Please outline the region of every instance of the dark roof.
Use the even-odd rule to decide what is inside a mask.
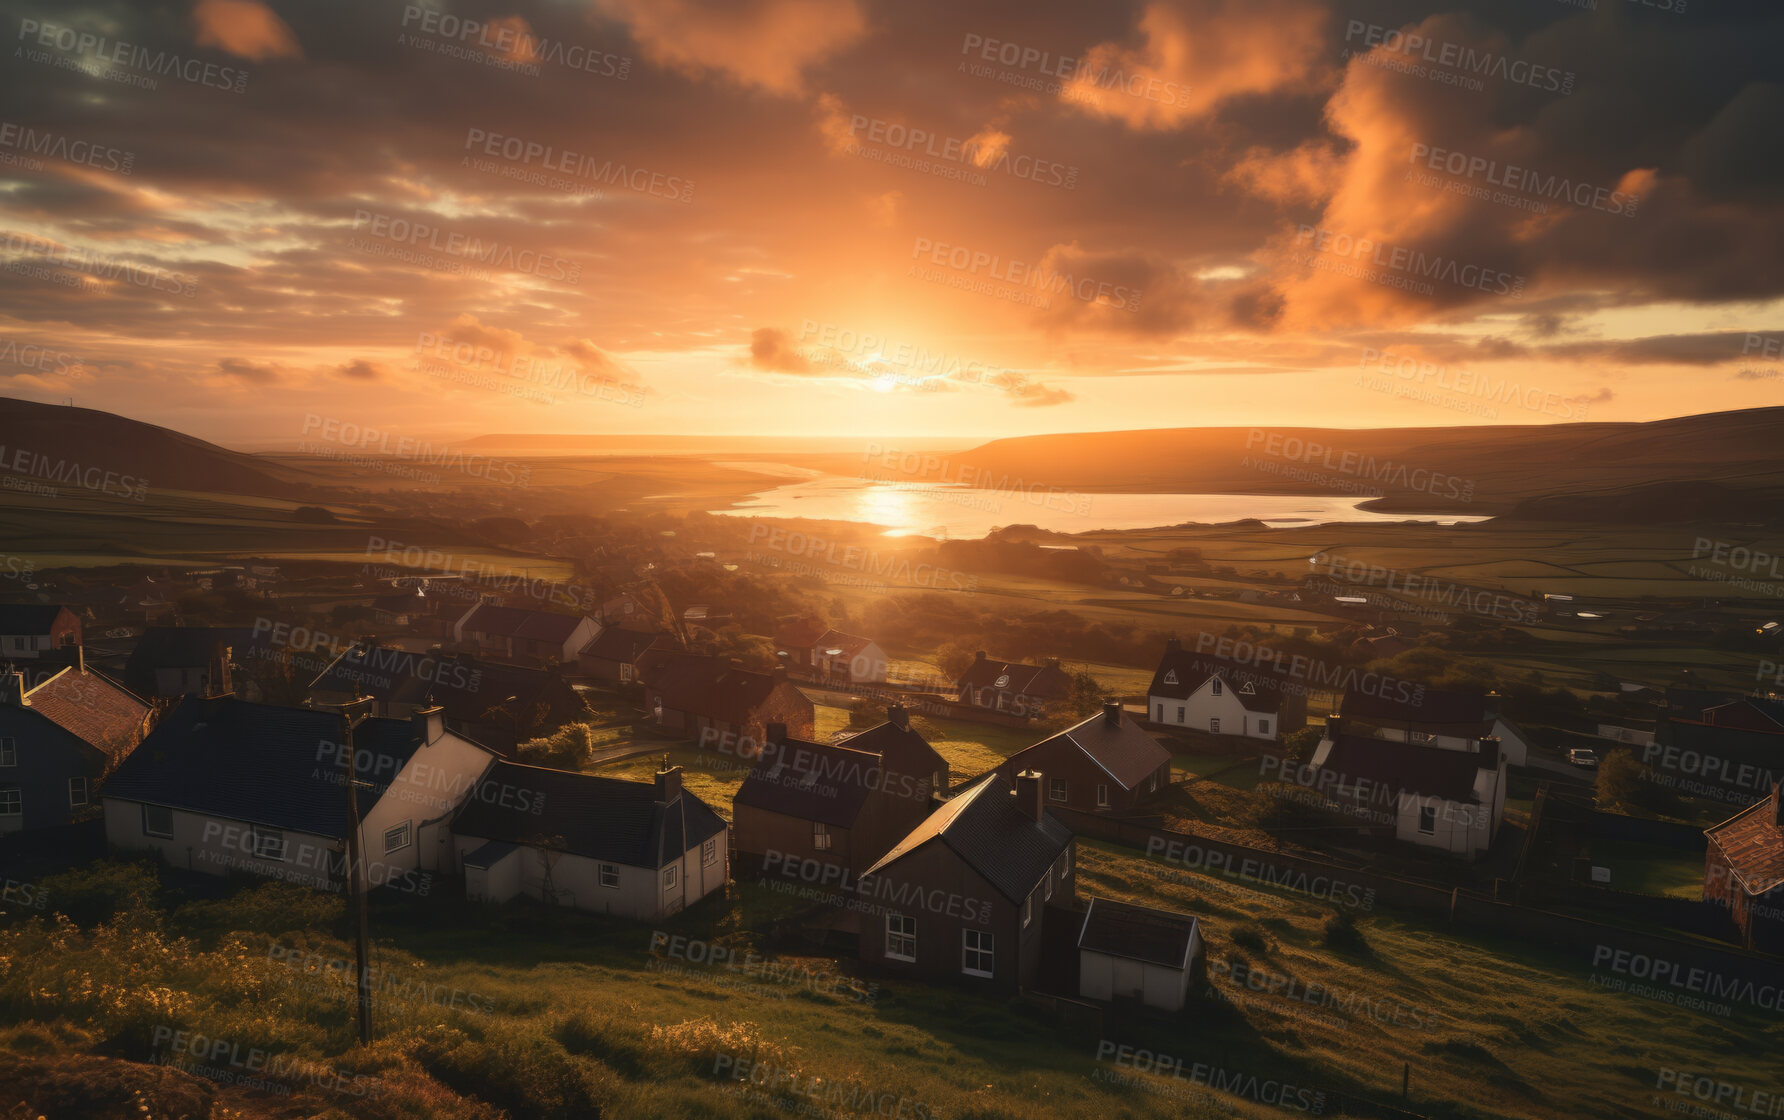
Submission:
[[[1419,687],[1405,699],[1359,691],[1346,692],[1339,708],[1343,717],[1384,722],[1459,725],[1473,726],[1492,722],[1486,717],[1490,707],[1487,691],[1479,689],[1444,690]]]
[[[61,604],[33,604],[11,603],[0,605],[0,633],[11,635],[46,635],[50,632],[56,619],[64,608]]]
[[[670,634],[656,630],[617,625],[604,627],[579,653],[592,657],[626,663],[634,662],[643,653],[654,646],[660,648],[679,648],[679,642]]]
[[[1688,720],[1698,720],[1707,709],[1741,699],[1739,694],[1716,691],[1668,687],[1665,691],[1665,709],[1670,718]]]
[[[1219,677],[1230,692],[1248,711],[1267,714],[1278,712],[1282,706],[1282,683],[1268,673],[1227,660],[1182,649],[1166,649],[1148,690],[1148,695],[1185,700],[1199,689],[1212,677]]]
[[[1361,736],[1341,735],[1333,744],[1320,769],[1341,775],[1345,785],[1363,778],[1395,795],[1437,797],[1456,802],[1474,802],[1474,787],[1480,759],[1477,752],[1452,750],[1416,743],[1404,743]]]
[[[874,788],[883,788],[880,756],[871,752],[788,738],[780,744],[767,746],[735,794],[734,803],[810,821],[816,821],[839,827],[851,826]]]
[[[985,688],[1042,698],[1067,695],[1071,686],[1070,676],[1055,665],[1036,666],[981,658],[975,661],[959,678],[959,686],[977,689]]]
[[[1050,813],[1044,811],[1038,823],[1017,806],[1009,785],[995,773],[958,794],[935,811],[861,877],[874,875],[930,841],[942,843],[1010,902],[1020,904],[1032,893],[1059,855],[1072,842],[1072,833]]]
[[[518,845],[501,841],[489,841],[464,857],[462,861],[463,866],[484,869],[488,869],[513,852],[519,850]]]
[[[508,762],[497,762],[456,812],[451,827],[454,834],[533,846],[631,866],[657,868],[724,830],[724,821],[698,798],[684,791],[666,805],[657,800],[656,783],[623,780]]]
[[[1775,788],[1773,794],[1717,825],[1705,831],[1705,835],[1724,855],[1737,883],[1748,896],[1760,896],[1784,884],[1784,830],[1775,821],[1775,798],[1779,796]]]
[[[841,744],[855,750],[872,752],[884,758],[889,751],[906,759],[913,756],[923,760],[921,774],[931,774],[948,768],[949,762],[913,727],[901,727],[888,720],[859,733],[840,740]]]
[[[492,604],[479,604],[463,621],[463,629],[503,637],[519,638],[524,640],[562,642],[568,639],[583,620],[583,616],[529,610]]]
[[[1077,941],[1079,949],[1180,969],[1187,965],[1198,921],[1191,916],[1100,898],[1092,898]]]
[[[1113,726],[1101,712],[1012,755],[1002,768],[1009,772],[1031,769],[1045,770],[1046,766],[1038,762],[1031,763],[1027,760],[1034,755],[1043,757],[1060,748],[1077,749],[1096,763],[1125,790],[1132,790],[1170,760],[1170,752],[1123,713]]]
[[[345,790],[339,783],[342,720],[337,712],[254,704],[226,696],[215,698],[188,697],[169,713],[107,780],[103,796],[166,806],[223,818],[341,839],[347,832]],[[356,726],[354,737],[356,771],[374,787],[360,791],[357,804],[363,818],[420,745],[408,720],[368,718]]]
[[[747,723],[756,709],[785,681],[772,675],[743,669],[721,659],[690,654],[676,654],[651,676],[649,684],[661,697],[664,708],[696,714],[727,723]]]
[[[121,757],[137,743],[150,708],[146,702],[97,670],[68,667],[41,684],[25,696],[30,706],[86,742],[114,757]]]

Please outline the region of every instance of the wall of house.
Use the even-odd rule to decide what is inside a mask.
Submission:
[[[1021,943],[1018,937],[1019,911],[942,844],[931,841],[868,881],[861,895],[862,915],[859,948],[861,960],[900,977],[942,979],[980,983],[1004,990],[1015,990],[1021,978]],[[994,978],[966,976],[962,970],[963,931],[969,928],[991,932],[994,937]],[[915,919],[917,943],[914,962],[887,958],[886,914],[898,913]]]
[[[515,849],[487,868],[465,867],[466,898],[474,902],[501,903],[509,901],[518,895],[520,889],[519,870],[523,861],[524,849]]]
[[[1133,790],[1126,790],[1104,769],[1073,744],[1062,742],[1043,742],[1013,755],[996,769],[1012,789],[1016,784],[1016,775],[1025,770],[1039,770],[1042,775],[1042,796],[1044,805],[1061,806],[1086,812],[1127,812],[1136,809],[1149,794],[1147,782],[1143,779]],[[1054,778],[1064,778],[1067,783],[1065,802],[1054,801],[1051,795],[1051,785]],[[1169,764],[1168,759],[1156,773],[1161,791],[1169,782]],[[1108,786],[1110,804],[1106,807],[1097,804],[1098,784]]]
[[[48,652],[56,651],[67,645],[79,645],[81,638],[81,625],[77,617],[64,608],[52,623],[49,633],[40,635],[0,635],[0,657],[11,658],[37,658]]]
[[[434,741],[419,747],[362,818],[362,834],[368,865],[384,864],[384,871],[425,870],[455,873],[459,865],[455,859],[446,867],[439,866],[440,847],[435,830],[429,830],[433,843],[422,844],[423,823],[446,815],[468,798],[495,758],[485,749],[442,729]],[[385,833],[407,821],[411,827],[409,845],[391,853],[385,850]],[[374,774],[372,781],[386,780],[386,775]]]
[[[1149,716],[1155,724],[1184,727],[1213,734],[1230,735],[1269,740],[1276,740],[1282,732],[1281,720],[1277,713],[1254,713],[1245,708],[1230,685],[1223,682],[1220,695],[1213,693],[1214,680],[1205,681],[1189,698],[1179,699],[1159,695],[1148,696]],[[1211,731],[1213,720],[1219,720],[1219,732]]]
[[[1403,796],[1398,803],[1395,836],[1399,840],[1470,858],[1485,852],[1491,845],[1495,821],[1503,814],[1503,783],[1501,781],[1497,806],[1460,803],[1434,797]],[[1421,806],[1433,806],[1436,810],[1433,833],[1427,834],[1419,830]]]
[[[858,859],[850,828],[830,826],[831,847],[822,851],[815,847],[811,820],[734,802],[732,830],[740,862],[752,876],[759,872],[762,859],[771,851],[848,868],[853,876],[871,865],[872,859],[863,862]]]
[[[1501,719],[1495,725],[1494,734],[1501,739],[1501,751],[1508,764],[1515,766],[1527,766],[1528,748],[1524,740]],[[1416,740],[1431,746],[1450,751],[1471,751],[1476,749],[1477,740],[1466,736],[1439,734],[1427,739]],[[1402,727],[1384,726],[1376,730],[1377,736],[1385,740],[1400,742],[1409,742],[1408,730]]]
[[[524,845],[512,855],[519,894],[571,908],[640,920],[653,920],[695,902],[723,886],[729,877],[726,834],[720,833],[717,840],[714,864],[703,865],[699,844],[673,862],[679,869],[677,888],[667,893],[662,889],[663,870],[617,864],[618,886],[601,887],[599,870],[604,862],[580,855],[548,852]],[[456,862],[488,841],[484,838],[461,835],[455,837]],[[547,873],[551,892],[547,898]]]
[[[73,811],[70,800],[70,779],[86,777],[88,804],[98,799],[98,781],[104,769],[105,756],[95,748],[88,752],[79,740],[25,709],[0,706],[0,735],[14,739],[16,765],[0,768],[0,788],[18,788],[20,809],[19,814],[0,814],[0,834],[70,824]]]
[[[108,844],[124,851],[157,853],[172,867],[222,876],[239,871],[330,891],[339,889],[344,847],[340,840],[283,829],[288,858],[283,862],[254,857],[246,823],[175,809],[172,814],[172,838],[150,837],[143,830],[142,802],[105,797],[102,802]]]

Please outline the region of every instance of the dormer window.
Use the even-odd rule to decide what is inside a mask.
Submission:
[[[1213,678],[1211,682],[1211,689],[1212,695],[1219,696],[1223,694],[1223,682],[1218,678]]]

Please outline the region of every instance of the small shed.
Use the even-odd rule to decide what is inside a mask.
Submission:
[[[467,897],[470,901],[500,903],[509,901],[517,896],[520,890],[520,848],[516,844],[500,841],[490,841],[464,857],[463,862]]]
[[[1195,917],[1093,897],[1078,937],[1080,964],[1079,995],[1102,1002],[1130,998],[1151,1007],[1174,1012],[1182,1009],[1204,946]]]

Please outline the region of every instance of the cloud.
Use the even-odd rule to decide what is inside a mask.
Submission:
[[[1067,403],[1076,399],[1074,394],[1062,388],[1052,387],[1030,380],[1023,375],[1006,371],[993,376],[987,381],[1002,390],[1005,396],[1022,407],[1047,407]]]
[[[1285,206],[1324,204],[1338,187],[1343,169],[1343,158],[1329,142],[1312,140],[1285,152],[1274,152],[1258,146],[1248,150],[1226,174],[1225,179],[1250,193]]]
[[[356,359],[337,367],[334,371],[338,376],[357,381],[377,381],[386,379],[389,370],[383,364],[366,359]]]
[[[196,40],[201,45],[218,47],[237,56],[257,61],[280,57],[301,58],[303,53],[291,28],[259,0],[199,0],[192,14],[196,30]]]
[[[859,40],[867,31],[867,21],[855,0],[597,0],[598,11],[627,25],[643,53],[652,61],[694,78],[717,73],[739,84],[785,95],[798,95],[804,90],[804,71]]]
[[[764,327],[753,330],[750,347],[750,363],[754,368],[766,371],[805,374],[814,372],[812,365],[793,345],[786,332],[780,329]]]

